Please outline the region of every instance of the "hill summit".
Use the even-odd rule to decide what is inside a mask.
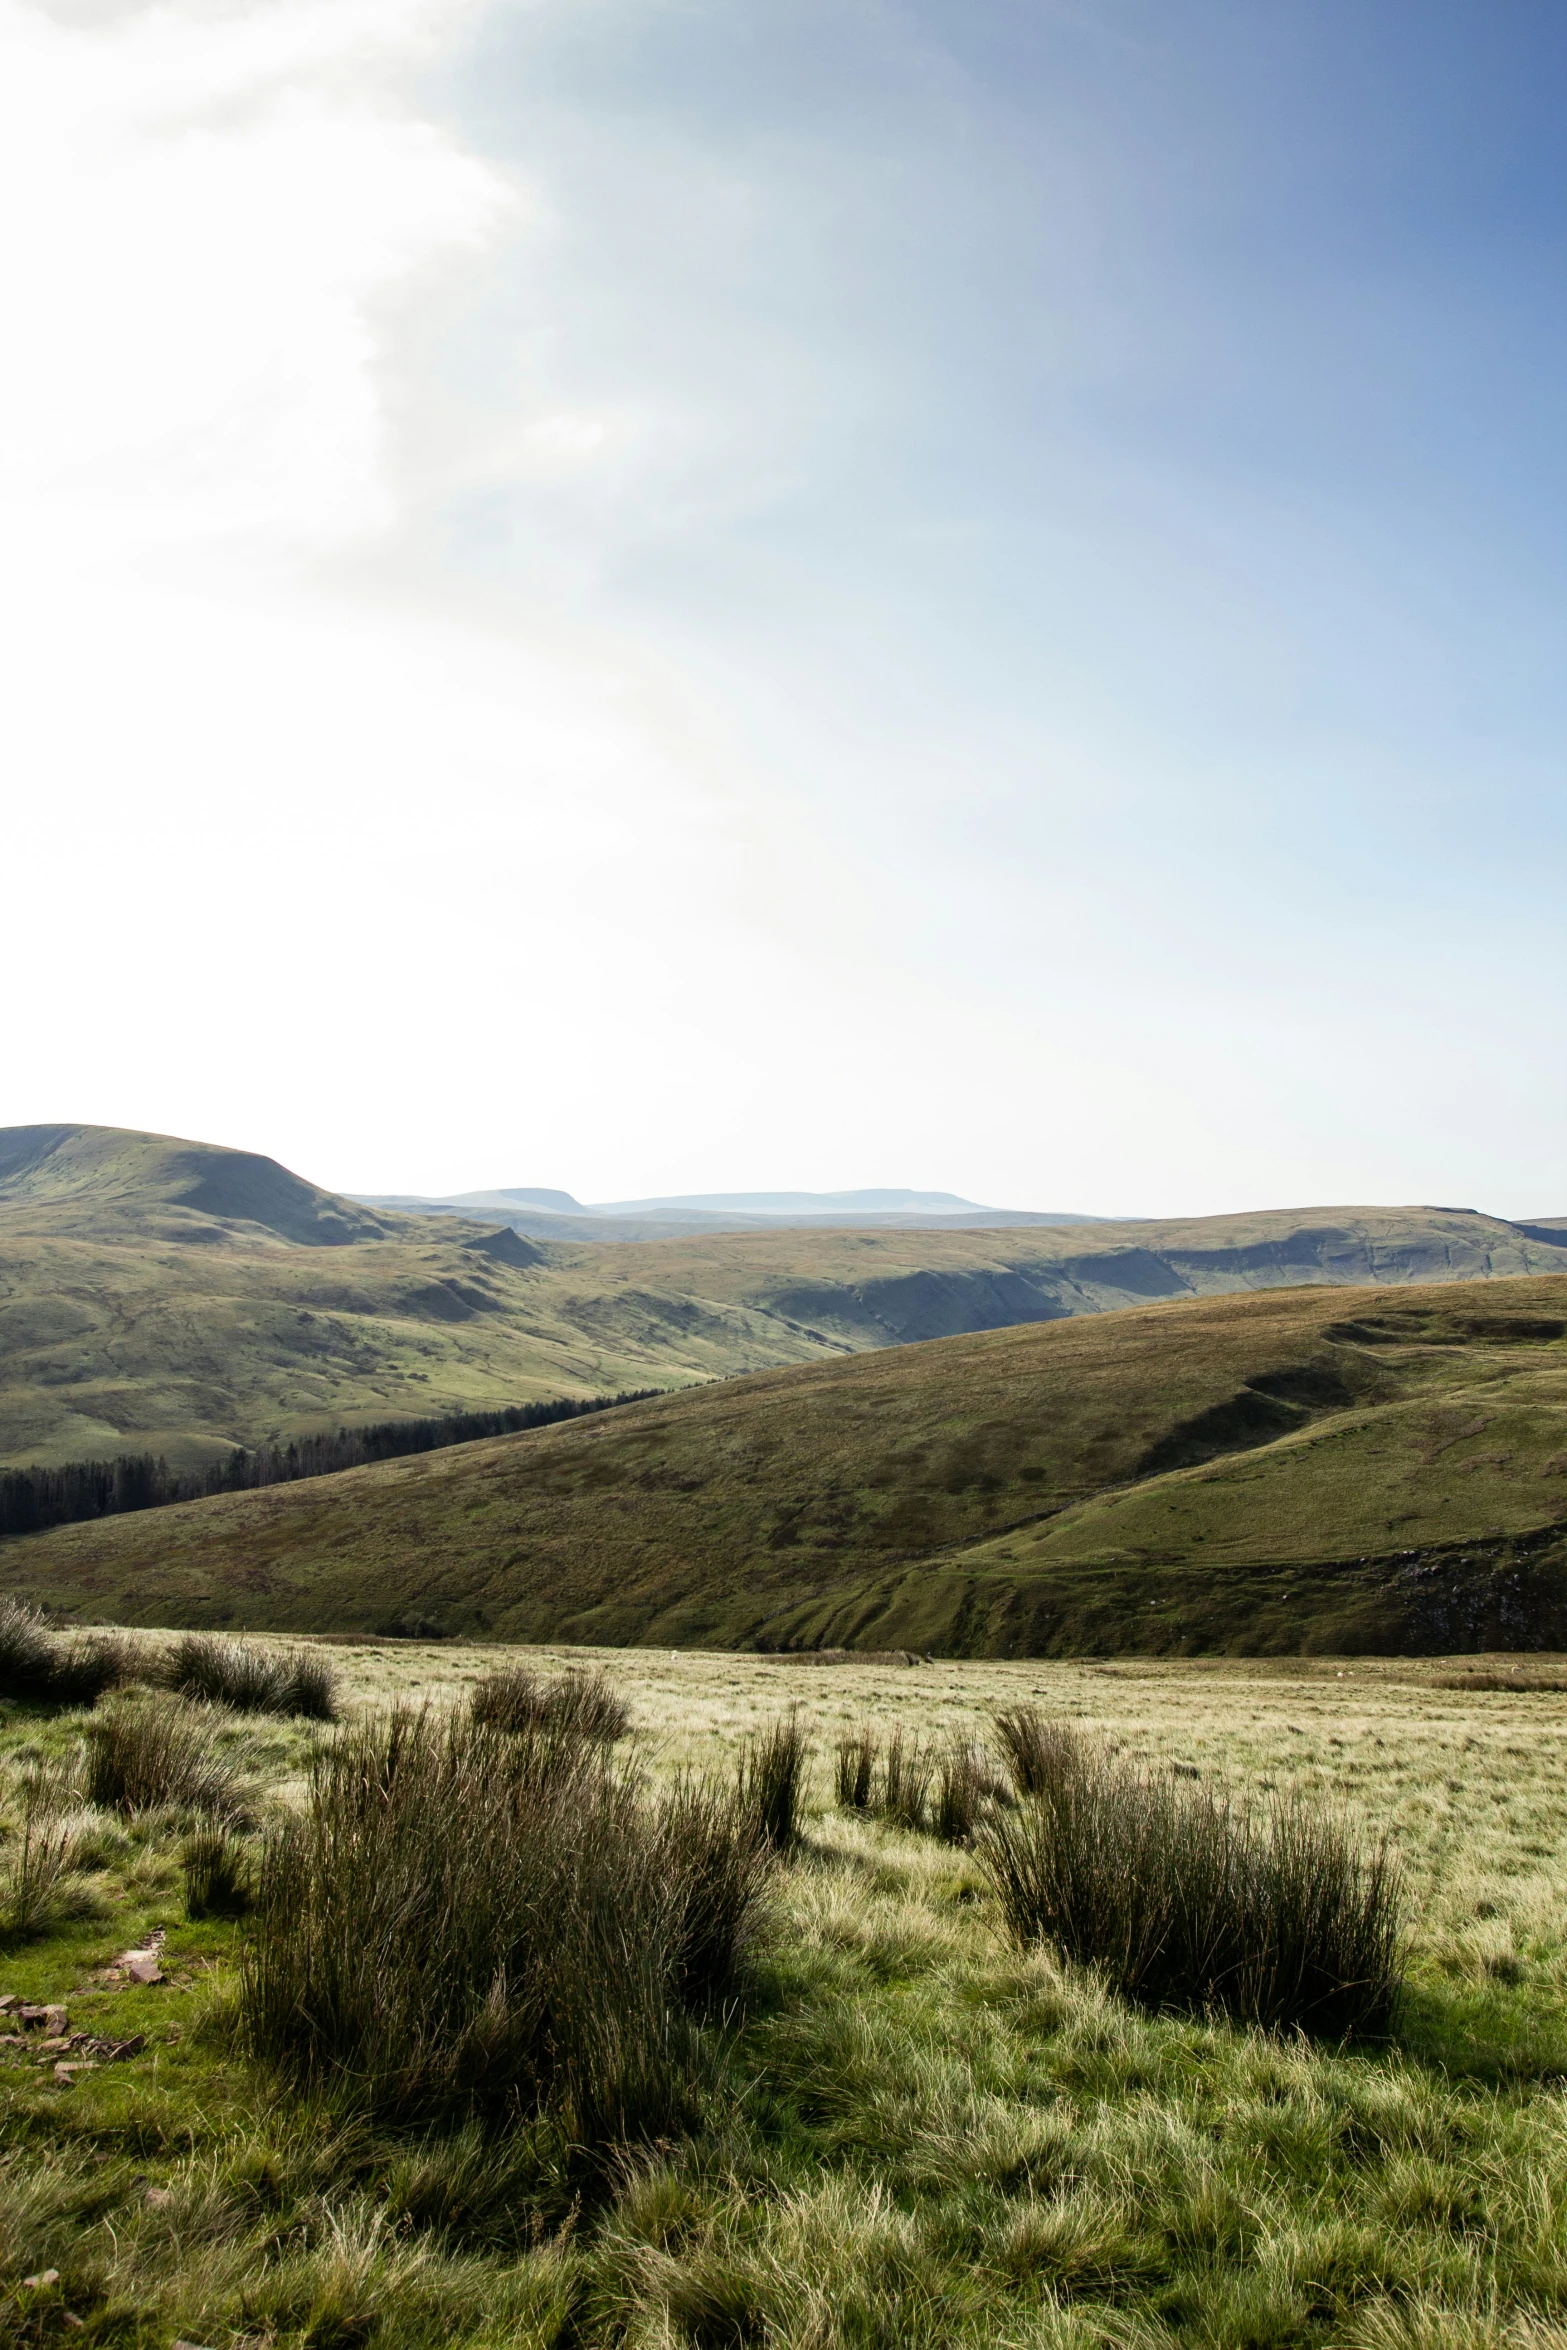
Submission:
[[[138,1234],[193,1242],[268,1237],[294,1246],[331,1247],[391,1237],[395,1227],[385,1216],[312,1185],[262,1154],[94,1125],[34,1125],[0,1130],[0,1207],[13,1229],[27,1229],[28,1213],[54,1231],[105,1237]]]

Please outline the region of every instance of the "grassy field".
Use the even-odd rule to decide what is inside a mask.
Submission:
[[[0,1132],[0,1465],[50,1464],[130,1450],[158,1452],[183,1465],[222,1457],[231,1447],[348,1425],[550,1397],[678,1385],[824,1350],[762,1326],[746,1310],[581,1313],[575,1281],[508,1234],[497,1257],[483,1228],[448,1219],[379,1215],[315,1189],[263,1158],[100,1129],[81,1129],[37,1163],[9,1164]]]
[[[366,2121],[351,2092],[306,2101],[236,2051],[236,1965],[247,1927],[184,1917],[178,1816],[78,1813],[74,1914],[0,1959],[0,1991],[68,2009],[68,2029],[138,2050],[59,2082],[60,2053],[0,2042],[0,2341],[416,2350],[416,2346],[781,2345],[1205,2345],[1211,2350],[1549,2350],[1567,2340],[1567,1773],[1567,1673],[1560,1658],[1288,1665],[825,1662],[641,1651],[602,1658],[632,1710],[638,1764],[656,1780],[693,1764],[728,1771],[746,1734],[798,1704],[815,1753],[803,1844],[779,1867],[744,1995],[707,2027],[699,2107],[684,2128],[575,2179],[523,2135],[395,2131]],[[1406,1875],[1413,1939],[1407,1991],[1388,2039],[1343,2050],[1128,2008],[1052,1955],[1011,1946],[975,1855],[835,1810],[829,1750],[846,1727],[974,1728],[1020,1698],[1237,1794],[1300,1790],[1391,1836]],[[507,1652],[401,1644],[333,1647],[353,1711],[405,1696],[446,1706]],[[214,1715],[265,1822],[298,1804],[310,1752],[329,1730]],[[26,1773],[68,1762],[87,1721],[5,1707],[0,1768],[12,1836]],[[113,1962],[161,1934],[161,1983],[137,1986]]]
[[[1193,1221],[995,1231],[793,1232],[647,1244],[543,1247],[441,1217],[396,1216],[332,1196],[257,1155],[108,1128],[0,1129],[0,1467],[148,1450],[190,1465],[246,1445],[339,1426],[552,1396],[670,1387],[960,1333],[1136,1306],[1156,1297],[1216,1294],[1294,1284],[1389,1283],[1524,1276],[1567,1264],[1561,1235],[1457,1209],[1289,1210]]]
[[[902,1648],[961,1654],[1277,1652],[1567,1646],[1567,1277],[1379,1291],[1275,1291],[1085,1317],[896,1349],[702,1388],[586,1421],[282,1487],[29,1536],[4,1546],[5,1584],[78,1619],[331,1630],[419,1629],[625,1644]]]

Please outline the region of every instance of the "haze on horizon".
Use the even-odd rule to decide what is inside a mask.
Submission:
[[[790,0],[162,0],[0,0],[9,363],[0,384],[8,1025],[0,1124],[80,1118],[262,1149],[332,1188],[383,1193],[554,1184],[584,1199],[908,1184],[1008,1205],[1161,1216],[1311,1202],[1454,1201],[1517,1216],[1566,1212],[1563,435],[1567,20],[1553,0]]]

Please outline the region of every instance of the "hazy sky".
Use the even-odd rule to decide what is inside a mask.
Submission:
[[[752,1187],[916,1183],[1022,1206],[1146,1213],[1405,1199],[1567,1214],[1567,433],[1567,11],[1560,0],[360,0],[211,0],[163,6],[0,0],[5,347],[0,413],[5,1026],[0,1123],[80,1117],[260,1147],[328,1184],[375,1190],[559,1183],[588,1199]]]

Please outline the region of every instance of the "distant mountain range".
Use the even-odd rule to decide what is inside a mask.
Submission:
[[[712,1233],[826,1228],[983,1230],[1027,1226],[1051,1227],[1095,1223],[1102,1219],[1074,1211],[1032,1211],[992,1208],[946,1192],[897,1188],[863,1189],[821,1193],[794,1191],[686,1195],[584,1204],[566,1191],[539,1187],[502,1187],[435,1197],[408,1194],[350,1195],[362,1206],[395,1212],[499,1219],[518,1232],[534,1238],[629,1242]]]
[[[601,1213],[573,1201],[531,1231],[479,1200],[405,1212],[332,1195],[261,1155],[188,1140],[93,1125],[0,1128],[0,1467],[148,1452],[192,1468],[224,1458],[235,1445],[555,1397],[677,1387],[1011,1325],[1048,1322],[1229,1291],[1509,1278],[1567,1271],[1567,1219],[1510,1222],[1465,1208],[1329,1206],[1168,1221],[1057,1220],[960,1204],[935,1210],[822,1204],[818,1212],[762,1210],[736,1230],[672,1226],[639,1246],[621,1231],[623,1201]],[[670,1204],[669,1217],[751,1216],[753,1212]]]

